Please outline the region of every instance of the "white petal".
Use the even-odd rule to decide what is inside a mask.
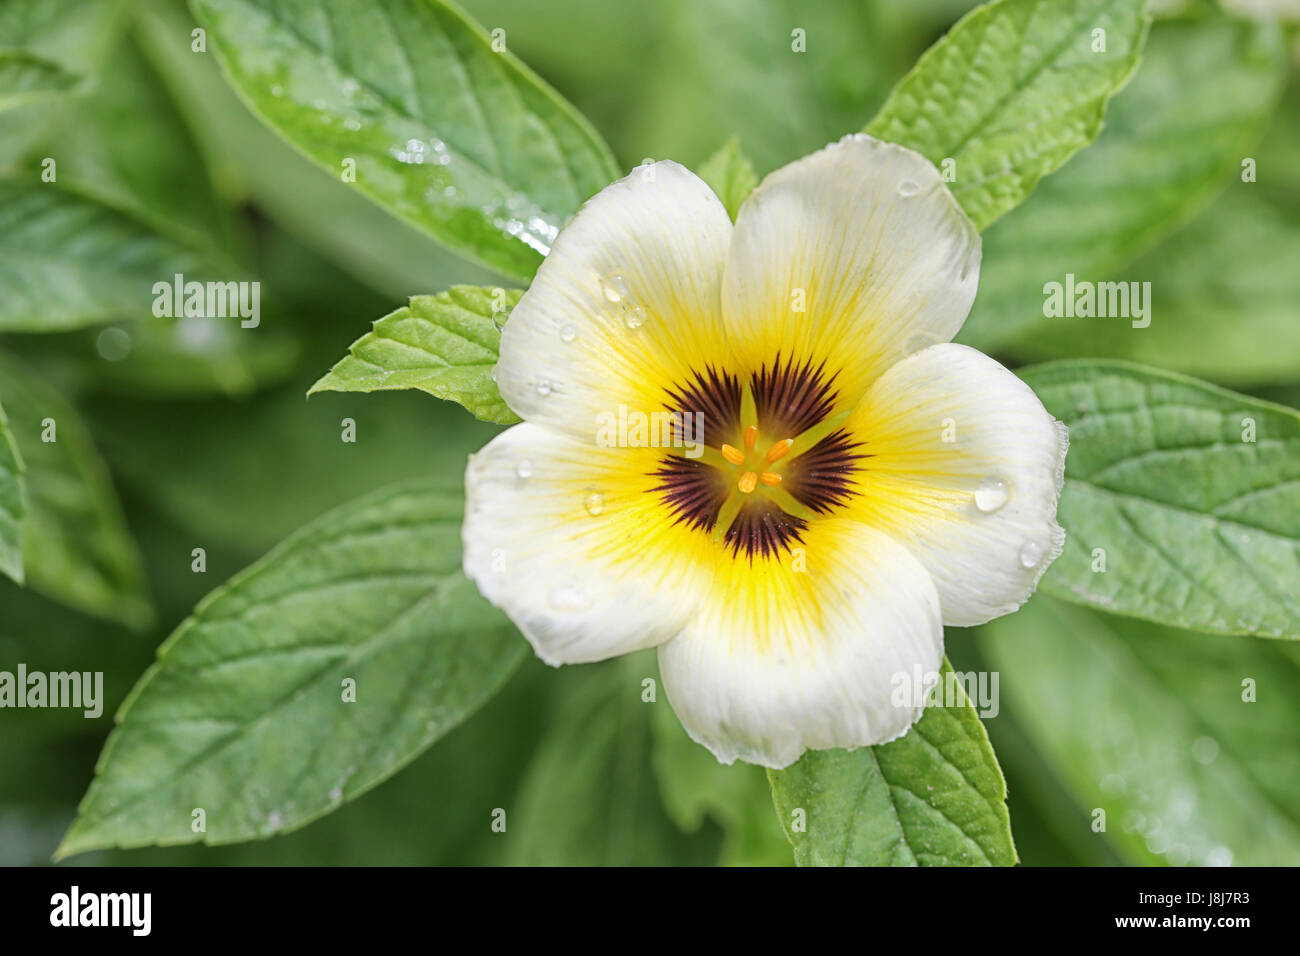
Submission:
[[[465,573],[491,602],[505,611],[533,645],[539,657],[552,664],[592,661],[659,644],[678,633],[699,604],[706,577],[691,570],[699,536],[673,525],[658,496],[647,492],[654,480],[646,476],[658,460],[656,450],[595,448],[535,425],[521,424],[506,430],[470,459],[466,477],[466,513],[462,531]]]
[[[913,151],[857,133],[770,174],[739,210],[724,279],[723,306],[728,333],[747,368],[771,362],[778,353],[797,361],[825,359],[847,404],[855,402],[872,380],[906,354],[952,338],[966,318],[977,290],[981,246],[979,234],[930,162]]]
[[[699,614],[681,635],[659,648],[659,659],[666,692],[689,735],[726,764],[738,759],[777,768],[789,765],[806,749],[874,745],[901,736],[921,714],[923,700],[893,698],[900,677],[939,670],[943,636],[935,587],[916,558],[884,534],[853,521],[830,519],[816,522],[805,533],[806,570],[797,572],[791,558],[732,562],[720,575]]]
[[[846,425],[865,446],[866,458],[851,513],[900,539],[922,560],[938,587],[945,625],[972,626],[1015,610],[1029,597],[1042,574],[1063,548],[1064,532],[1055,521],[1068,438],[1065,427],[1051,417],[1032,390],[997,362],[966,346],[944,343],[900,361],[876,382]]]
[[[728,360],[720,312],[721,275],[732,226],[723,205],[703,181],[676,163],[665,161],[639,168],[590,199],[561,231],[531,285],[512,312],[502,332],[496,381],[508,405],[526,421],[553,426],[590,442],[595,432],[594,417],[624,404],[634,411],[655,412],[665,407],[664,388],[680,386],[693,369]]]

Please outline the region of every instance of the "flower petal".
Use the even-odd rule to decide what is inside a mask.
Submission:
[[[489,600],[508,614],[544,660],[552,664],[594,661],[659,644],[679,632],[699,604],[706,577],[693,571],[699,536],[673,525],[658,496],[647,492],[653,480],[647,476],[662,454],[653,449],[596,448],[526,422],[506,430],[470,459],[466,477],[466,515],[462,530],[465,571]]]
[[[502,332],[496,382],[507,404],[525,420],[561,429],[589,441],[595,432],[595,416],[624,404],[633,410],[651,413],[665,407],[665,388],[679,385],[703,362],[723,363],[728,358],[720,311],[720,285],[732,224],[721,202],[703,181],[677,163],[664,161],[638,168],[591,198],[563,228],[530,287],[513,310]]]
[[[980,236],[928,159],[910,150],[856,133],[770,174],[739,210],[724,279],[723,310],[729,336],[745,367],[758,368],[780,354],[799,363],[826,361],[846,406],[851,406],[877,376],[905,355],[952,338],[964,321],[976,294],[981,250]]]
[[[881,743],[902,735],[921,714],[922,700],[893,701],[898,674],[937,672],[942,658],[942,634],[936,589],[918,560],[882,533],[853,521],[826,518],[805,531],[805,571],[796,570],[798,551],[778,559],[732,562],[722,568],[699,613],[680,636],[660,646],[659,657],[665,689],[687,732],[725,764],[737,758],[775,768],[788,766],[807,748],[854,747]]]
[[[850,504],[852,515],[893,535],[919,557],[936,581],[946,625],[971,626],[1013,611],[1028,599],[1041,575],[1062,549],[1065,534],[1055,520],[1069,438],[1063,425],[1052,418],[1032,390],[997,362],[966,346],[943,343],[906,358],[878,379],[845,425],[868,453],[855,484],[860,493]]]

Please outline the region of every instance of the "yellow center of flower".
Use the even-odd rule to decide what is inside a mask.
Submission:
[[[689,457],[683,450],[669,453],[655,472],[655,491],[661,495],[676,520],[705,532],[739,555],[771,554],[798,541],[808,522],[834,511],[852,494],[851,477],[870,454],[842,428],[849,411],[835,412],[833,378],[819,365],[777,360],[744,377],[707,369],[670,394],[669,408],[687,414],[700,409],[707,415],[702,442]]]
[[[715,541],[723,537],[751,496],[767,498],[787,515],[806,521],[815,517],[815,512],[782,488],[784,468],[838,429],[847,416],[847,412],[824,420],[796,436],[768,441],[760,434],[756,404],[751,386],[747,383],[742,390],[740,412],[740,434],[737,444],[723,443],[718,451],[706,447],[704,461],[730,475],[733,489],[723,503],[714,526]]]
[[[745,451],[725,442],[721,447],[721,453],[725,461],[741,472],[737,485],[738,489],[745,494],[753,492],[760,481],[766,486],[775,486],[781,483],[782,477],[779,471],[768,470],[769,466],[775,463],[787,454],[793,443],[793,439],[782,439],[760,447],[758,426],[748,426],[744,430],[742,439]]]

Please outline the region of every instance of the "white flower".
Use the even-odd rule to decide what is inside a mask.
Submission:
[[[1064,540],[1055,518],[1067,437],[1029,388],[999,364],[973,349],[951,343],[976,296],[981,238],[928,160],[906,149],[856,134],[771,174],[743,205],[733,226],[717,196],[694,174],[671,161],[640,168],[592,198],[564,229],[502,331],[497,381],[504,399],[523,419],[470,459],[463,533],[466,572],[551,664],[587,662],[657,645],[666,694],[689,733],[719,758],[785,767],[809,748],[869,746],[901,736],[920,715],[922,702],[891,703],[896,676],[939,670],[945,625],[975,625],[1014,610],[1025,601]],[[678,431],[638,431],[639,424],[677,412]],[[691,433],[702,412],[703,436]]]

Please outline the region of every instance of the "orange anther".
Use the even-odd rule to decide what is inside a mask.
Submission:
[[[735,447],[724,443],[721,447],[721,453],[728,462],[734,465],[740,465],[744,463],[746,455]]]
[[[771,462],[777,461],[788,453],[793,444],[793,439],[784,439],[773,444],[766,454],[766,461]]]

